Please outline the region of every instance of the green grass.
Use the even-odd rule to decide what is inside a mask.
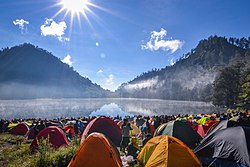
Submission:
[[[7,133],[2,133],[4,134],[0,134],[0,167],[21,167],[19,166],[26,167],[67,167],[70,161],[76,152],[79,147],[80,143],[80,138],[73,138],[70,143],[69,147],[62,147],[56,150],[50,147],[48,143],[44,140],[36,152],[31,152],[30,147],[32,140],[26,140],[24,137],[11,135]],[[119,153],[121,156],[125,155],[124,151]],[[133,166],[135,167],[139,167],[139,163]],[[117,149],[120,151],[119,146]]]
[[[80,139],[74,139],[70,142],[70,146],[68,147],[62,147],[56,150],[49,147],[49,145],[45,142],[44,142],[40,145],[38,150],[35,152],[31,152],[30,148],[29,148],[32,140],[26,140],[24,137],[20,136],[16,136],[5,133],[4,134],[0,134],[0,166],[3,167],[42,167],[46,166],[47,167],[60,167],[67,166],[71,159],[74,155],[78,148],[80,143]]]

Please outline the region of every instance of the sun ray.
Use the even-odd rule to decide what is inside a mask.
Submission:
[[[70,37],[72,32],[72,27],[74,19],[74,15],[75,14],[71,13],[70,22],[70,26],[69,33]]]
[[[63,18],[64,21],[67,16],[69,12],[68,10],[67,10],[64,15]]]
[[[90,1],[92,0],[59,0],[57,1],[61,1],[56,4],[56,6],[60,6],[60,10],[53,16],[55,17],[61,14],[63,14],[63,20],[68,20],[66,19],[69,15],[69,36],[73,35],[72,34],[73,27],[75,24],[75,19],[77,20],[80,27],[80,30],[82,30],[83,23],[85,23],[89,26],[91,30],[95,32],[94,26],[93,26],[92,22],[89,17],[90,15],[94,17],[91,17],[91,19],[95,19],[92,21],[94,21],[99,25],[104,28],[112,37],[113,35],[110,31],[106,26],[105,22],[93,11],[93,9],[97,9],[106,13],[113,14],[111,15],[116,15],[111,11],[107,9],[95,4]]]
[[[53,17],[53,18],[59,15],[65,10],[64,19],[70,14],[70,24],[72,27],[74,20],[75,16],[76,17],[80,25],[81,23],[81,15],[90,25],[90,22],[87,16],[86,12],[90,12],[92,10],[88,8],[90,7],[88,6],[96,6],[92,3],[88,1],[90,0],[60,0],[60,2],[55,5],[60,6],[61,6],[61,8]]]
[[[58,12],[53,15],[52,18],[54,18],[61,14],[64,10],[62,7]]]

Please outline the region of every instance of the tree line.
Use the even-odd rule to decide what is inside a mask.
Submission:
[[[239,108],[248,111],[250,110],[250,68],[247,64],[247,63],[242,62],[238,62],[238,63],[228,67],[223,68],[218,74],[213,84],[213,97],[212,101],[214,105],[220,106],[233,109]]]
[[[250,48],[250,37],[246,38],[245,37],[239,38],[230,37],[229,39],[228,37],[228,42],[241,48],[247,49]]]

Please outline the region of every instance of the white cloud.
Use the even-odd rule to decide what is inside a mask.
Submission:
[[[97,73],[98,74],[103,73],[103,70],[100,69]]]
[[[69,42],[71,40],[69,38],[65,37],[57,37],[59,41],[64,42]]]
[[[108,77],[107,79],[106,77],[105,84],[105,85],[110,86],[114,85],[114,77],[111,73]]]
[[[172,57],[169,61],[169,62],[172,67],[175,63],[174,57],[173,59]]]
[[[47,17],[43,25],[42,24],[40,28],[41,30],[41,35],[44,36],[53,36],[57,37],[59,41],[64,42],[66,42],[70,40],[69,38],[64,37],[65,33],[66,28],[67,30],[67,26],[66,22],[62,21],[58,23],[57,23],[52,19],[47,19]]]
[[[149,88],[155,86],[158,82],[158,77],[151,79],[142,81],[134,84],[129,84],[125,86],[125,89],[132,91],[133,90],[137,90],[145,88]]]
[[[25,25],[28,25],[29,23],[30,22],[23,19],[17,19],[13,21],[13,22],[14,25],[18,25],[22,32],[25,28]]]
[[[145,45],[141,45],[141,47],[143,50],[147,50],[156,51],[160,49],[162,49],[164,51],[171,51],[171,53],[173,53],[182,47],[183,43],[182,41],[178,40],[174,40],[172,39],[168,40],[164,40],[164,36],[165,38],[167,34],[167,32],[164,28],[160,28],[162,29],[158,32],[157,31],[153,31],[152,30],[150,39]]]
[[[71,56],[68,54],[67,53],[66,58],[65,56],[63,60],[60,60],[64,63],[69,64],[67,65],[72,66]]]
[[[115,78],[113,74],[111,74],[105,77],[103,75],[104,79],[103,77],[104,80],[102,86],[104,89],[107,89],[111,91],[115,91],[116,90],[118,86],[115,84],[114,80]]]

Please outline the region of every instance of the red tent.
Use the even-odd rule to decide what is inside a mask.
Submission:
[[[196,124],[198,125],[193,125],[192,127],[196,132],[197,130],[198,135],[199,134],[203,139],[204,137],[205,136],[207,132],[210,127],[211,126],[206,125],[202,125]]]
[[[29,131],[29,127],[27,123],[23,122],[20,123],[16,126],[12,128],[9,132],[10,134],[17,135],[24,135]]]
[[[68,141],[63,131],[59,128],[55,126],[51,126],[44,129],[40,132],[39,133],[32,142],[30,146],[31,149],[34,150],[38,147],[38,145],[37,140],[39,143],[39,140],[46,139],[50,141],[47,141],[51,144],[53,148],[58,148],[63,145],[68,146]]]
[[[110,118],[106,117],[99,117],[94,119],[93,119],[87,126],[84,131],[82,135],[81,142],[82,143],[88,135],[94,132],[98,132],[103,134],[111,140],[116,146],[120,145],[121,138],[122,136],[120,127]]]
[[[220,121],[218,120],[210,120],[206,122],[205,125],[210,127],[217,123],[218,122]]]
[[[30,139],[34,139],[35,135],[35,128],[33,125],[33,128],[32,126],[26,134],[26,138],[29,140]]]

